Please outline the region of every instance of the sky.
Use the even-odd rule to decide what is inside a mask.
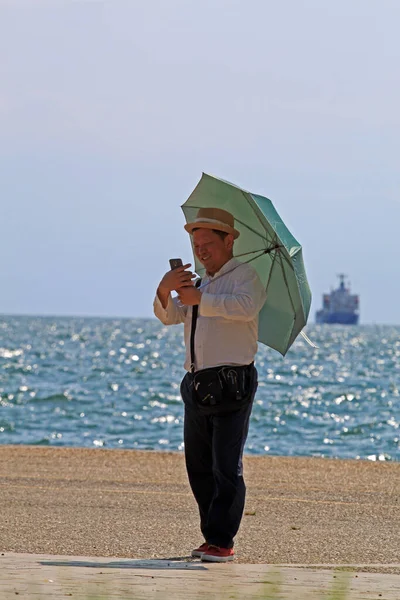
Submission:
[[[270,198],[294,236],[300,241],[313,298],[309,321],[313,323],[324,293],[336,285],[338,272],[348,274],[352,292],[360,294],[361,323],[400,324],[399,228],[400,222],[400,3],[396,0],[338,0],[333,3],[322,0],[145,0],[0,0],[0,257],[0,313],[9,314],[151,317],[154,292],[172,256],[191,263],[191,250],[181,207],[205,171]]]

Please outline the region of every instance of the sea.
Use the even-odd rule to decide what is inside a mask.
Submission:
[[[0,316],[0,444],[25,444],[43,446],[135,449],[183,452],[183,405],[178,391],[184,373],[183,329],[181,325],[166,327],[154,319],[81,318],[64,317]],[[400,326],[363,325],[359,326],[307,325],[307,336],[318,346],[314,349],[300,336],[284,357],[260,343],[256,361],[259,381],[245,452],[252,455],[324,457],[378,461],[399,461],[400,455]]]

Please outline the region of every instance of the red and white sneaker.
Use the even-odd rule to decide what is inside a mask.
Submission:
[[[191,556],[194,557],[201,557],[205,551],[207,551],[209,547],[209,544],[205,542],[197,548],[193,550],[192,549]]]
[[[211,562],[223,562],[232,561],[234,558],[234,552],[233,548],[223,548],[209,544],[207,550],[202,553],[201,558],[202,561]]]

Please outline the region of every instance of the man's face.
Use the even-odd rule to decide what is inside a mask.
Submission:
[[[193,232],[193,239],[194,249],[196,256],[206,269],[208,274],[213,275],[232,257],[233,239],[233,235],[229,234],[223,239],[216,233],[210,229],[200,228]]]

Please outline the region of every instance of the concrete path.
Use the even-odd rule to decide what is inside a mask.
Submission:
[[[188,484],[182,454],[96,449],[0,446],[0,552],[43,553],[58,555],[105,556],[141,559],[168,559],[187,555],[202,541],[197,507]],[[235,545],[238,562],[270,564],[363,563],[400,563],[400,463],[374,463],[367,461],[346,461],[310,458],[246,457],[244,462],[247,493],[245,513]]]
[[[346,600],[400,600],[400,575],[364,572],[361,566],[349,567],[345,570],[332,570],[332,566],[315,568],[303,566],[249,565],[232,563],[220,565],[188,560],[175,561],[161,560],[142,560],[21,554],[8,554],[0,555],[0,600],[14,600],[19,597],[28,600],[56,600],[69,597],[75,600],[215,600],[235,599],[240,600],[338,600],[344,598],[340,593],[347,589]],[[378,565],[379,570],[399,569],[400,565]],[[367,565],[368,570],[374,569],[373,565]]]
[[[302,600],[342,600],[341,596],[329,594],[344,575],[331,570],[342,565],[357,565],[357,572],[351,574],[349,600],[372,599],[400,600],[400,463],[378,463],[307,458],[245,457],[245,474],[248,490],[245,513],[235,546],[237,557],[234,564],[206,565],[190,559],[190,550],[201,542],[197,507],[188,486],[182,454],[95,449],[0,446],[0,600],[20,597],[35,600],[71,597],[86,600],[92,587],[98,600],[105,587],[105,598],[136,599],[253,598]]]

